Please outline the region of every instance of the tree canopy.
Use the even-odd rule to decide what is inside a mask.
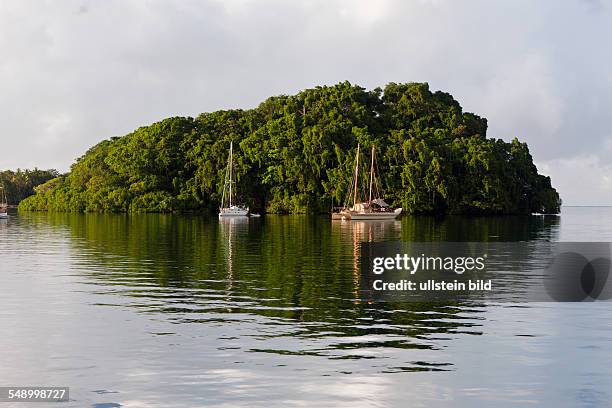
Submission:
[[[325,212],[335,203],[344,203],[352,177],[357,144],[376,147],[378,168],[386,201],[403,208],[410,213],[450,213],[511,214],[539,212],[558,213],[561,201],[549,178],[538,174],[527,145],[515,139],[509,142],[487,137],[487,120],[464,110],[449,93],[431,91],[427,83],[388,84],[385,88],[369,90],[344,82],[333,86],[321,86],[290,96],[282,95],[269,98],[254,109],[227,110],[201,114],[197,118],[174,117],[140,128],[125,136],[103,141],[90,149],[74,163],[67,175],[55,178],[37,188],[37,194],[21,202],[20,209],[89,212],[169,212],[196,211],[216,208],[220,201],[229,143],[234,141],[238,199],[252,207],[276,213]]]
[[[36,168],[32,170],[22,169],[0,171],[0,186],[5,189],[7,200],[10,205],[15,205],[27,197],[33,195],[37,186],[46,182],[51,179],[58,177],[59,173],[55,170],[41,170]]]

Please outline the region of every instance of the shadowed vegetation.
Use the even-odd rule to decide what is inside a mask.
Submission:
[[[41,170],[36,168],[32,170],[28,170],[18,169],[15,171],[10,170],[0,171],[0,187],[4,187],[9,205],[15,205],[20,203],[25,198],[34,194],[36,187],[54,178],[58,177],[59,173],[55,170]]]

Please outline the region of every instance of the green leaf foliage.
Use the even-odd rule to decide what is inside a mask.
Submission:
[[[370,145],[376,146],[378,171],[386,200],[410,213],[449,213],[510,214],[539,212],[558,213],[561,201],[549,178],[538,174],[527,145],[515,139],[510,142],[486,137],[487,120],[474,114],[465,112],[449,93],[430,91],[427,83],[389,84],[383,89],[369,90],[344,82],[336,85],[304,90],[296,95],[271,97],[254,109],[220,111],[202,114],[196,118],[173,117],[139,129],[125,136],[103,141],[79,158],[65,177],[58,178],[21,203],[20,209],[89,212],[178,212],[212,210],[219,205],[230,140],[234,142],[238,200],[252,208],[278,213],[324,212],[344,201],[349,193],[357,144],[362,145],[364,169],[368,166]]]
[[[36,168],[32,170],[17,169],[16,171],[8,170],[0,171],[0,187],[4,188],[9,205],[19,204],[24,199],[32,195],[37,191],[38,186],[46,183],[53,179],[57,178],[60,174],[55,170],[41,170]]]

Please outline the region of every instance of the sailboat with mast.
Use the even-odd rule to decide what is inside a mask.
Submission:
[[[353,205],[340,213],[352,220],[391,220],[396,218],[402,213],[402,208],[393,209],[383,200],[375,170],[375,148],[373,144],[371,154],[371,163],[369,175],[369,193],[367,201],[360,201],[359,192],[359,162],[360,146],[358,145],[355,163],[355,171],[353,183],[353,194],[352,201]]]
[[[8,218],[8,203],[6,193],[4,187],[5,186],[0,186],[0,192],[1,190],[0,197],[0,219],[4,219]]]
[[[233,179],[234,178],[233,163],[233,142],[230,142],[230,146],[228,164],[226,170],[221,204],[220,208],[219,217],[245,217],[249,215],[249,208],[240,206],[234,204],[234,198],[235,190],[234,186],[235,182]]]

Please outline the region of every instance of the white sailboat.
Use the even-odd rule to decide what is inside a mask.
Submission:
[[[230,142],[230,149],[224,184],[221,204],[220,208],[219,217],[245,217],[249,215],[249,208],[233,204],[234,194],[233,186],[234,182],[233,177],[233,142]]]
[[[8,203],[5,190],[3,186],[0,186],[1,193],[0,198],[0,219],[4,219],[8,218]]]
[[[381,197],[375,172],[375,149],[372,145],[371,156],[371,165],[369,177],[369,194],[368,201],[358,201],[359,197],[358,189],[359,173],[359,155],[360,147],[358,144],[355,169],[353,199],[353,206],[341,212],[347,218],[354,220],[391,220],[396,218],[402,213],[402,208],[392,209]]]

